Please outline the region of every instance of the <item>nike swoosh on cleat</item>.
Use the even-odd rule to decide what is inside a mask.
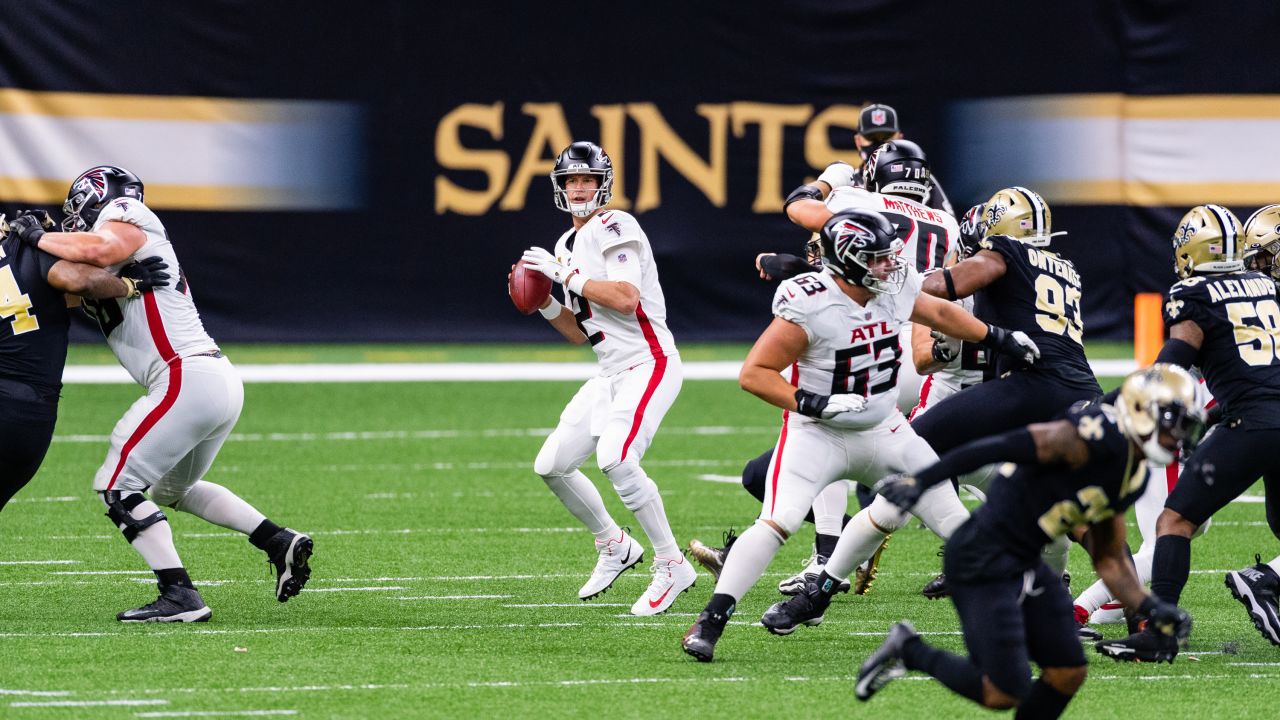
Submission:
[[[651,609],[656,608],[660,605],[670,592],[673,586],[667,588],[669,589],[660,596],[657,601],[647,601]]]

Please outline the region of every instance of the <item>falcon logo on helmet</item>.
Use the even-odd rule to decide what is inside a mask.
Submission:
[[[870,210],[852,209],[834,214],[824,225],[820,234],[823,264],[828,271],[853,285],[863,287],[877,294],[896,294],[902,290],[908,273],[907,263],[899,255],[904,245],[902,240],[897,237],[894,227],[883,215]]]
[[[84,172],[73,181],[63,206],[65,217],[62,223],[62,229],[67,232],[84,231],[92,228],[101,212],[111,200],[127,196],[143,202],[144,186],[139,177],[128,170],[115,166],[104,165],[92,168]]]

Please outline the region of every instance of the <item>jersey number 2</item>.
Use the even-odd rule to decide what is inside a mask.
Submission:
[[[10,266],[7,265],[0,269],[0,318],[11,318],[11,325],[13,336],[40,329],[37,317],[29,312],[32,306],[29,295],[23,293],[17,283],[16,278]]]

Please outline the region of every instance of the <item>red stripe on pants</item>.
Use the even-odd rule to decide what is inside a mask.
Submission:
[[[142,297],[144,303],[149,331],[159,354],[169,365],[169,383],[165,394],[161,401],[142,421],[122,447],[119,460],[106,489],[111,490],[123,469],[132,450],[173,406],[181,390],[182,370],[182,359],[177,357],[165,333],[163,322],[153,293],[147,291]]]

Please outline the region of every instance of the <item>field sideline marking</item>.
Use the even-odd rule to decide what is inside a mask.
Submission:
[[[599,374],[599,365],[593,362],[544,362],[482,363],[370,363],[244,364],[235,366],[239,374],[246,383],[272,382],[281,383],[470,381],[584,381]],[[63,374],[63,384],[134,384],[133,379],[119,365],[67,365]],[[741,369],[741,361],[693,361],[683,363],[684,380],[737,380]],[[1138,367],[1134,359],[1089,360],[1093,374],[1103,377],[1120,377],[1128,374]]]
[[[407,440],[447,440],[481,438],[510,438],[515,437],[546,438],[554,428],[547,427],[476,430],[437,429],[423,430],[390,430],[272,433],[231,433],[226,440],[233,442],[278,442],[333,441]],[[718,436],[742,434],[754,434],[777,435],[780,426],[733,426],[711,425],[701,426],[669,427],[663,430],[683,435]],[[53,442],[88,443],[104,443],[110,441],[110,436],[103,434],[55,434]]]
[[[299,711],[290,709],[269,709],[265,710],[215,711],[174,711],[152,712],[136,712],[134,717],[145,718],[174,718],[199,717],[284,716],[296,715]]]

